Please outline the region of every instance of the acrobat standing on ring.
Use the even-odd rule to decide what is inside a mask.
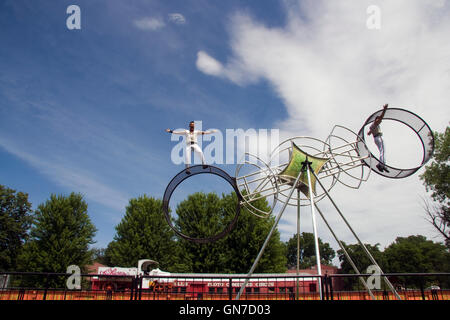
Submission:
[[[376,167],[382,172],[384,171],[389,173],[389,170],[386,168],[385,163],[385,156],[384,143],[381,130],[380,125],[384,117],[386,111],[388,107],[388,103],[383,106],[383,110],[381,114],[375,118],[375,120],[369,129],[368,134],[369,135],[373,134],[374,140],[375,143],[379,151],[380,155],[380,161],[382,162],[377,164]]]
[[[195,130],[195,124],[193,120],[189,124],[189,130],[184,130],[174,131],[170,129],[166,129],[166,132],[174,134],[183,135],[187,136],[186,137],[185,162],[186,168],[186,174],[190,174],[189,166],[191,163],[191,151],[193,151],[200,155],[203,167],[203,169],[207,167],[204,155],[201,149],[197,143],[197,137],[200,133],[202,135],[206,134],[210,134],[218,131],[213,129],[206,131]]]

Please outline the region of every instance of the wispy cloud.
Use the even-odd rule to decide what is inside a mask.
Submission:
[[[141,30],[154,31],[158,30],[166,26],[163,20],[159,18],[151,17],[143,17],[145,18],[138,19],[133,21],[134,26]]]
[[[178,25],[182,25],[186,23],[186,19],[185,18],[182,14],[178,13],[170,13],[168,16],[168,20],[173,23]]]
[[[10,141],[0,136],[0,146],[13,155],[26,162],[33,167],[56,183],[72,191],[79,192],[86,196],[88,199],[93,200],[107,207],[119,212],[123,211],[128,202],[129,197],[125,194],[108,186],[100,181],[99,177],[97,177],[91,172],[86,172],[81,168],[49,158],[27,152]]]
[[[110,118],[97,115],[93,112],[88,116],[80,114],[78,110],[62,107],[48,101],[39,103],[27,101],[25,97],[19,96],[14,96],[14,103],[18,105],[29,106],[22,111],[18,110],[10,111],[9,118],[17,125],[9,127],[0,128],[0,146],[10,153],[29,164],[51,180],[71,191],[80,192],[89,199],[105,206],[121,214],[129,200],[137,191],[133,188],[140,189],[140,184],[136,180],[143,179],[142,170],[151,175],[153,165],[159,165],[159,160],[149,147],[143,147],[140,143],[124,133],[130,131],[124,123],[119,125]],[[25,129],[17,132],[19,126]]]
[[[158,17],[141,17],[143,18],[133,20],[133,24],[136,28],[147,31],[155,31],[160,30],[166,27],[165,19]],[[186,18],[180,13],[170,13],[167,17],[167,22],[177,25],[182,25],[186,24]]]

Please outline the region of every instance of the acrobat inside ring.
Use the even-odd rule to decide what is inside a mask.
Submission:
[[[423,157],[420,165],[416,167],[405,169],[392,167],[385,164],[379,159],[372,154],[371,158],[362,160],[371,170],[376,172],[376,173],[389,178],[404,178],[413,174],[428,162],[428,160],[432,157],[434,150],[434,139],[432,130],[424,120],[417,115],[407,110],[399,108],[387,108],[383,119],[393,120],[401,123],[407,126],[416,133],[420,140],[423,148]],[[365,128],[375,121],[375,119],[383,112],[380,110],[371,115],[366,121],[358,133],[360,139],[357,144],[357,149],[361,156],[365,156],[369,151],[365,147],[365,143],[364,132]],[[389,168],[386,170],[380,170],[380,166]]]

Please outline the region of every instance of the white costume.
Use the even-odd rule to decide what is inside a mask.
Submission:
[[[379,150],[380,154],[380,160],[383,165],[385,165],[384,146],[384,142],[382,138],[382,133],[379,125],[375,126],[371,126],[370,129],[372,132],[374,139],[374,141]]]
[[[197,130],[193,130],[192,132],[189,130],[181,130],[179,131],[173,131],[170,133],[181,135],[186,135],[185,163],[187,169],[191,163],[191,152],[192,150],[198,154],[200,155],[203,166],[204,165],[206,164],[205,158],[203,153],[201,149],[197,143],[197,136],[200,134],[210,134],[216,132],[216,130],[202,131]]]

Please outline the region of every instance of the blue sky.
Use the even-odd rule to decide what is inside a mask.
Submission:
[[[160,198],[168,182],[182,167],[169,161],[174,144],[164,129],[186,127],[189,120],[203,120],[203,129],[216,128],[224,132],[228,128],[279,128],[282,136],[309,135],[324,139],[334,124],[343,124],[357,131],[367,117],[385,103],[409,107],[429,122],[433,130],[443,131],[448,122],[449,74],[449,6],[447,1],[352,1],[341,3],[322,1],[199,1],[43,1],[3,0],[0,6],[0,184],[28,193],[34,209],[52,194],[82,193],[88,202],[90,217],[98,229],[96,247],[105,247],[111,241],[129,199],[144,194]],[[436,234],[423,220],[417,198],[425,192],[417,176],[386,185],[386,180],[375,176],[361,192],[337,191],[366,242],[388,245],[397,235],[423,234],[432,237]],[[372,4],[380,5],[383,25],[379,31],[367,30],[367,7]],[[66,9],[73,3],[81,8],[81,30],[68,30]],[[295,230],[295,220],[288,215],[279,226],[285,241]],[[366,201],[385,204],[383,216],[366,206]],[[404,222],[412,217],[418,222],[409,227]],[[235,166],[224,166],[232,176]],[[321,238],[331,241],[323,228]]]
[[[211,81],[211,77],[199,71],[195,64],[198,50],[206,50],[220,57],[229,54],[227,19],[236,11],[247,10],[273,24],[282,22],[283,12],[275,1],[252,7],[242,1],[190,1],[76,1],[81,10],[81,30],[69,30],[66,26],[66,9],[74,1],[2,1],[0,10],[1,68],[0,96],[1,176],[2,184],[28,193],[35,208],[53,193],[82,192],[89,204],[89,213],[98,230],[97,246],[105,246],[113,238],[114,228],[124,212],[123,207],[130,198],[145,194],[161,198],[169,179],[182,168],[170,163],[170,151],[174,144],[164,129],[186,127],[189,120],[202,120],[205,126],[221,129],[229,128],[268,127],[274,118],[281,117],[284,111],[280,102],[266,84],[244,88],[219,81]],[[156,30],[138,28],[135,22],[145,18],[157,19],[164,25]],[[170,21],[169,14],[182,13],[184,24]]]

